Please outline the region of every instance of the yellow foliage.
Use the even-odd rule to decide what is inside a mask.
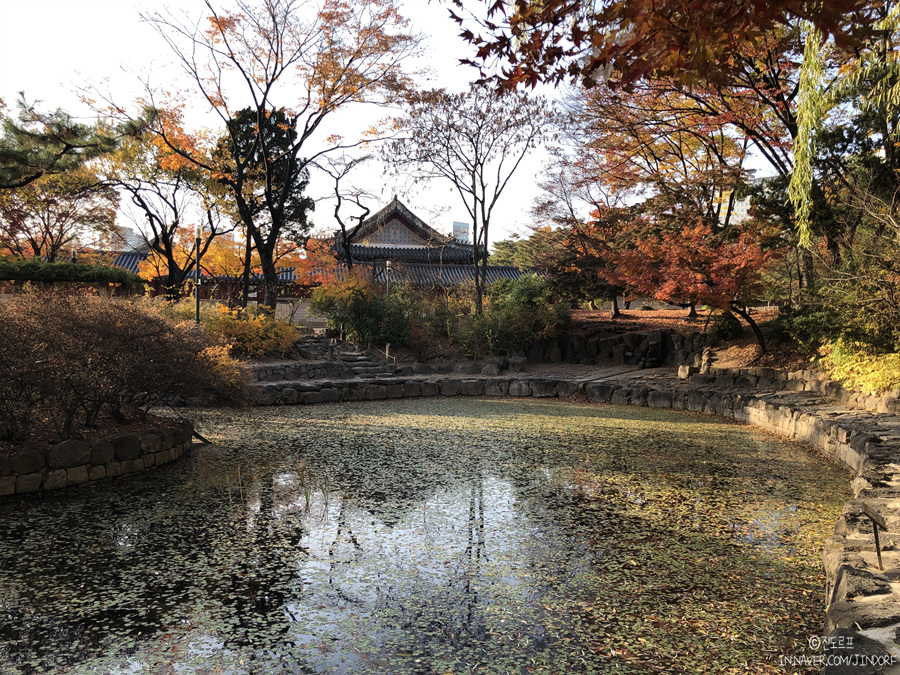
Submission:
[[[880,394],[900,386],[900,353],[878,354],[871,353],[862,344],[839,339],[825,345],[820,351],[821,356],[819,364],[829,377],[852,389],[856,389],[868,394]]]
[[[297,329],[292,325],[276,320],[269,315],[249,308],[245,309],[238,308],[231,310],[224,306],[220,306],[217,312],[206,325],[208,329],[220,334],[232,347],[235,351],[249,357],[284,356],[296,342],[299,336]]]
[[[239,386],[246,381],[246,372],[242,364],[230,355],[230,350],[228,346],[209,346],[201,352],[201,358],[209,364],[210,369],[219,380],[230,386]]]

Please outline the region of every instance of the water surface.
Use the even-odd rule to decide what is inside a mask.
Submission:
[[[778,656],[804,653],[809,637],[820,632],[823,617],[821,547],[849,494],[847,475],[800,446],[714,417],[641,408],[581,405],[529,400],[459,398],[257,409],[244,413],[196,411],[203,433],[217,441],[168,467],[49,498],[0,505],[0,673],[526,673],[777,672]]]

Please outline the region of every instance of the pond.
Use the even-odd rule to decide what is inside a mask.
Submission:
[[[806,653],[809,638],[820,633],[824,614],[821,549],[849,493],[849,476],[802,446],[715,417],[659,410],[510,399],[437,398],[228,412],[191,410],[204,434],[217,441],[168,466],[66,494],[0,505],[0,673],[225,673],[777,673],[778,656]]]

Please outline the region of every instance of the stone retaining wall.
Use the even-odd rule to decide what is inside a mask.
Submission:
[[[24,448],[11,455],[0,455],[0,496],[17,495],[56,490],[136,472],[173,461],[191,448],[194,426],[186,420],[178,428],[167,428],[138,435],[124,435],[109,440],[92,443],[71,439],[42,450]]]
[[[590,365],[631,364],[639,365],[649,356],[653,355],[667,365],[679,366],[686,365],[700,367],[702,350],[707,341],[705,335],[697,333],[684,336],[669,330],[617,333],[602,331],[587,335],[567,334],[535,342],[518,355],[527,357],[530,363],[564,363]]]
[[[875,412],[894,415],[900,413],[900,397],[897,392],[880,395],[872,395],[844,388],[840,383],[830,380],[824,375],[815,370],[801,370],[788,372],[767,368],[738,368],[734,369],[710,367],[705,374],[689,367],[680,367],[679,376],[699,385],[713,384],[717,387],[739,387],[749,389],[775,389],[783,391],[803,391],[819,393],[842,404]]]

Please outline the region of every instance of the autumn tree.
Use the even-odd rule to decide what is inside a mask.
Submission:
[[[764,335],[747,310],[747,303],[759,290],[765,268],[779,253],[777,249],[767,248],[760,240],[759,234],[750,228],[737,228],[724,232],[714,232],[709,224],[699,221],[676,232],[663,232],[654,237],[647,237],[647,223],[635,224],[622,234],[632,238],[634,245],[609,254],[607,258],[613,262],[614,268],[606,273],[611,280],[626,284],[641,293],[667,302],[680,303],[703,303],[719,309],[730,310],[740,315],[752,329],[762,352],[767,351]]]
[[[0,192],[0,247],[13,255],[41,257],[53,263],[65,251],[71,255],[89,239],[97,240],[116,231],[115,225],[118,196],[111,188],[99,184],[96,175],[84,167],[70,170],[67,174],[49,175],[38,178],[19,188]]]
[[[446,0],[465,40],[471,43],[476,53],[472,58],[463,60],[510,87],[569,81],[588,87],[607,82],[627,86],[643,78],[674,77],[684,84],[718,81],[738,45],[756,45],[783,26],[805,19],[845,48],[855,47],[871,32],[873,3],[863,0],[824,2],[809,0],[722,3],[711,0],[603,0],[481,0]],[[499,65],[499,72],[486,72]]]
[[[234,200],[238,214],[259,255],[264,281],[266,304],[274,310],[277,296],[276,246],[291,224],[293,199],[299,179],[319,156],[356,143],[332,139],[324,149],[314,148],[312,141],[323,134],[323,125],[337,111],[353,103],[387,103],[409,84],[403,65],[418,49],[420,39],[409,32],[408,22],[399,13],[399,0],[360,0],[356,2],[285,0],[236,1],[226,10],[207,0],[208,19],[202,28],[187,18],[181,19],[169,13],[156,13],[143,17],[159,31],[179,61],[195,92],[219,116],[229,140],[223,146],[226,161],[216,162],[181,145],[164,123],[154,124],[153,131],[175,151],[224,185]],[[258,210],[254,195],[261,195],[262,210]]]
[[[191,275],[196,263],[195,228],[201,224],[201,258],[206,254],[214,239],[235,229],[233,222],[220,214],[216,201],[216,186],[190,162],[174,152],[157,137],[146,134],[140,137],[125,139],[118,150],[107,157],[102,163],[105,184],[115,187],[128,198],[131,207],[125,210],[138,226],[151,254],[142,269],[144,275],[162,279],[166,298],[172,300],[180,298],[184,283]],[[181,141],[196,149],[199,145],[196,139],[189,140],[180,132]],[[164,113],[172,125],[171,115]]]
[[[474,252],[476,311],[481,312],[486,270],[491,218],[498,201],[525,156],[546,137],[553,123],[548,102],[521,94],[500,92],[484,86],[473,86],[468,92],[455,94],[442,90],[427,91],[411,97],[406,114],[395,121],[401,137],[385,145],[382,157],[397,170],[410,173],[420,180],[442,179],[450,182],[462,201],[473,224],[472,237]]]

